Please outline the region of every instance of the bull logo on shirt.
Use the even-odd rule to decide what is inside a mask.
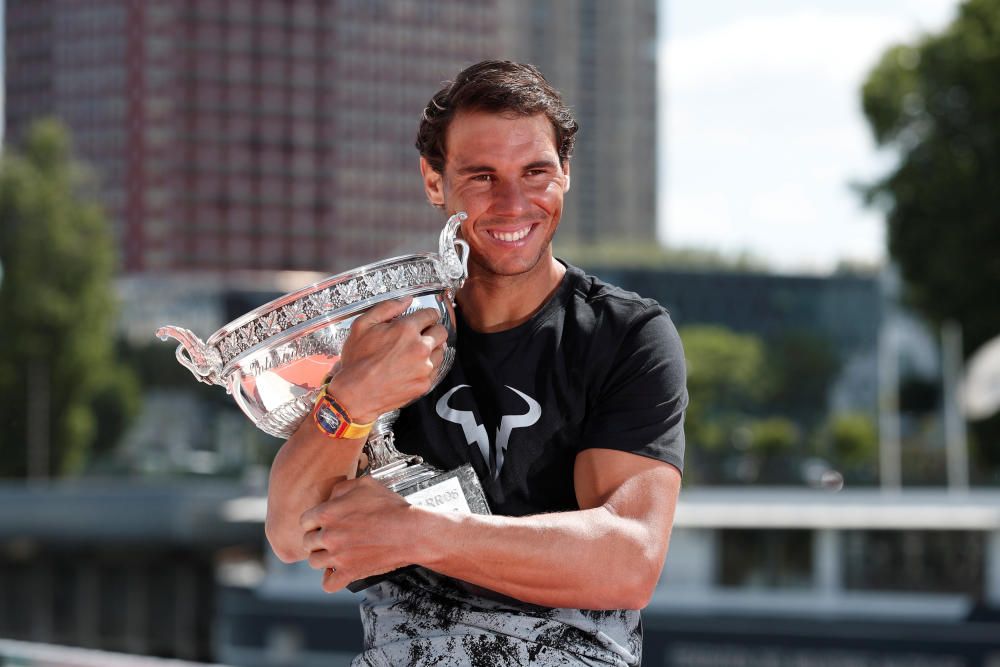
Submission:
[[[541,415],[541,406],[536,400],[524,393],[510,386],[504,385],[523,399],[529,405],[526,413],[518,415],[503,415],[496,433],[496,453],[495,466],[490,454],[491,446],[485,426],[479,423],[474,413],[468,410],[458,410],[450,407],[449,400],[454,393],[470,386],[462,384],[451,389],[439,399],[436,405],[437,414],[443,419],[461,426],[469,446],[477,444],[484,460],[491,469],[493,479],[497,479],[503,466],[505,454],[512,431],[517,428],[529,427],[537,423]]]

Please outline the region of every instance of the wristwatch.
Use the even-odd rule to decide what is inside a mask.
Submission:
[[[314,422],[323,433],[332,438],[345,439],[357,439],[366,437],[373,426],[374,422],[363,424],[353,422],[349,414],[327,391],[327,385],[324,384],[313,407],[312,414]]]

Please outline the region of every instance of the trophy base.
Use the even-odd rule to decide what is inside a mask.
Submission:
[[[482,486],[471,465],[467,464],[448,472],[441,471],[420,461],[419,456],[413,459],[400,461],[372,472],[371,476],[405,498],[411,504],[442,512],[454,511],[479,514],[491,514]],[[405,571],[414,565],[387,573],[373,576],[351,582],[347,587],[351,592],[358,592],[384,580],[395,573]]]

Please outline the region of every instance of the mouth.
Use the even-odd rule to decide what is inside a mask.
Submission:
[[[493,239],[499,241],[507,243],[516,243],[526,238],[534,228],[534,223],[514,230],[487,230],[487,234]]]

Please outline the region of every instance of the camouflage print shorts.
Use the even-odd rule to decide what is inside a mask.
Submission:
[[[428,667],[509,667],[525,665],[558,666],[569,665],[620,666],[640,664],[642,635],[639,611],[590,611],[539,607],[492,595],[488,597],[471,592],[471,587],[417,567],[368,589],[360,610],[365,633],[365,651],[354,660],[353,666]]]

